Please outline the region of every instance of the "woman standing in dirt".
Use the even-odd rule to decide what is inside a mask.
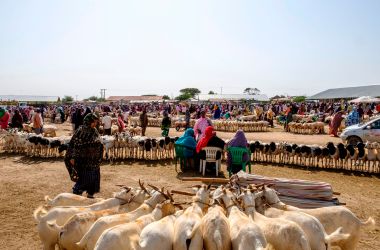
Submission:
[[[100,188],[100,164],[102,159],[103,147],[100,140],[100,136],[96,128],[99,119],[95,114],[91,113],[85,116],[84,121],[84,125],[80,126],[75,132],[69,144],[69,147],[65,157],[65,163],[70,175],[71,179],[76,182],[73,188],[73,193],[80,195],[85,191],[87,192],[87,197],[92,198],[95,193],[99,192]]]

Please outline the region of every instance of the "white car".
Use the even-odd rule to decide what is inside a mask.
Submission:
[[[364,123],[354,125],[350,126],[343,130],[343,131],[340,135],[340,137],[343,141],[348,143],[349,144],[355,145],[360,142],[380,142],[380,117],[378,116]]]

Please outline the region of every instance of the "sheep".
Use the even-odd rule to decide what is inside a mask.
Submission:
[[[175,208],[173,204],[169,201],[162,204],[157,204],[154,210],[149,214],[142,216],[134,221],[128,223],[115,226],[104,231],[97,242],[95,246],[94,250],[118,250],[122,249],[127,250],[137,249],[139,246],[140,235],[145,226],[149,225],[149,224],[175,212]]]
[[[332,245],[335,246],[339,246],[341,249],[346,250],[356,249],[360,236],[360,229],[364,227],[370,228],[374,227],[375,223],[374,219],[370,217],[364,222],[360,221],[348,208],[342,206],[338,206],[324,207],[312,209],[302,209],[282,203],[273,189],[266,188],[263,194],[267,202],[272,206],[276,208],[288,211],[296,211],[305,213],[313,216],[319,220],[323,226],[327,234],[331,234],[339,227],[343,227],[342,233],[350,235],[348,239],[342,240],[338,242],[333,242]]]

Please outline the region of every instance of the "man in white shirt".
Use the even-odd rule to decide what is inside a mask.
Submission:
[[[102,122],[104,131],[104,135],[111,135],[112,118],[108,115],[108,112],[106,112],[102,119]]]

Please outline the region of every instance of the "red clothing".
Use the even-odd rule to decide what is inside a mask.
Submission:
[[[215,133],[212,126],[208,126],[205,131],[205,135],[202,138],[198,143],[196,147],[196,152],[198,153],[205,147],[206,147],[210,139],[214,136],[215,136]]]
[[[0,119],[0,125],[1,129],[7,129],[8,127],[8,123],[10,118],[10,114],[7,112],[5,112],[3,116]]]
[[[125,125],[122,117],[119,116],[118,119],[118,126],[119,132],[123,132],[125,128]]]

